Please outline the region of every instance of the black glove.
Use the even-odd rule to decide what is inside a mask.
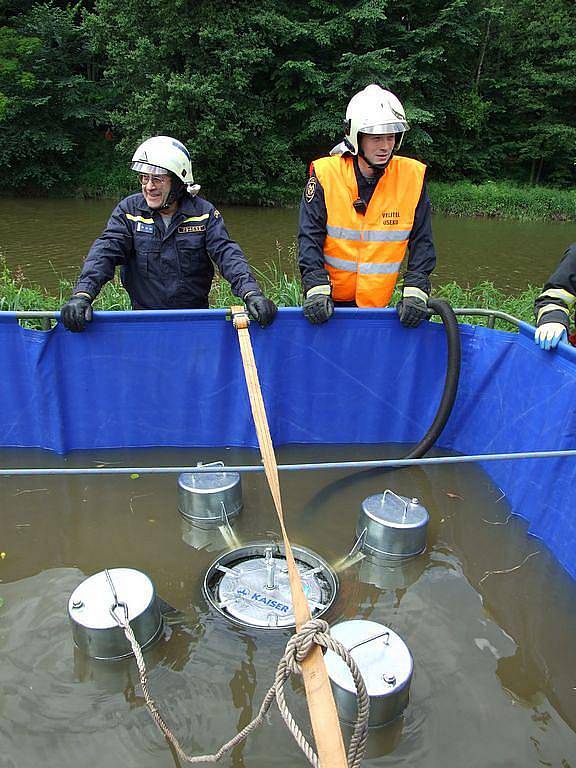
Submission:
[[[275,303],[264,295],[261,291],[250,291],[244,297],[244,302],[249,313],[258,323],[260,327],[265,328],[270,325],[273,321],[278,309]]]
[[[74,295],[69,300],[61,309],[61,320],[68,331],[79,332],[84,331],[86,322],[92,321],[92,300],[85,295]]]
[[[404,327],[415,328],[424,320],[429,320],[431,313],[427,306],[427,302],[418,297],[411,296],[401,299],[396,306],[396,310],[400,321]]]
[[[330,294],[330,286],[317,286],[308,291],[303,306],[303,312],[305,317],[313,324],[322,324],[329,320],[333,313],[334,309],[334,304]]]

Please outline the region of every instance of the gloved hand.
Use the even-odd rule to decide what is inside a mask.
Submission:
[[[244,302],[249,313],[258,323],[260,327],[265,328],[271,324],[277,312],[277,307],[275,303],[269,299],[260,291],[249,291],[244,297]]]
[[[423,299],[415,296],[405,296],[396,304],[396,310],[400,321],[404,327],[415,328],[424,320],[429,320],[431,313],[427,306],[427,302]]]
[[[557,347],[560,341],[567,341],[567,332],[566,328],[562,323],[552,322],[545,322],[538,326],[535,332],[534,339],[535,343],[539,345],[542,350],[549,350]]]
[[[334,309],[334,304],[331,295],[331,290],[329,285],[319,285],[312,288],[307,291],[305,300],[303,304],[303,312],[305,317],[313,324],[322,324],[329,320],[333,313]]]
[[[70,298],[68,302],[61,308],[61,320],[68,331],[79,332],[84,331],[86,322],[92,321],[92,299],[86,294],[76,294]]]

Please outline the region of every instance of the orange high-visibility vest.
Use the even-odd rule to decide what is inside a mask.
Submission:
[[[414,214],[422,191],[426,166],[416,160],[394,156],[377,185],[364,215],[354,210],[353,203],[359,197],[352,156],[347,155],[320,158],[311,164],[324,191],[327,214],[327,232],[324,247],[325,266],[330,275],[334,301],[355,301],[359,307],[385,307],[389,302],[396,283],[414,221]]]

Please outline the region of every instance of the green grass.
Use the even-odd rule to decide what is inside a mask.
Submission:
[[[470,307],[500,310],[528,322],[533,323],[533,303],[541,288],[529,285],[524,291],[514,295],[506,294],[487,281],[473,286],[463,287],[454,282],[439,286],[433,292],[433,297],[446,299],[453,307]],[[73,292],[73,282],[61,278],[57,295],[50,294],[44,289],[27,281],[21,272],[11,272],[5,261],[0,259],[0,311],[58,310]],[[288,270],[281,268],[279,260],[272,261],[264,270],[254,270],[262,288],[279,306],[300,306],[302,302],[302,292],[293,257],[295,253],[291,250]],[[94,304],[95,310],[130,310],[130,301],[117,276],[114,280],[106,285]],[[210,306],[218,308],[225,308],[242,302],[233,295],[228,283],[217,274],[210,295]],[[485,325],[487,319],[479,317],[459,318],[461,322]],[[394,306],[401,296],[397,288],[389,305]],[[40,322],[30,321],[30,327],[40,327]]]
[[[303,298],[297,265],[297,246],[294,242],[288,247],[287,258],[282,259],[282,249],[278,247],[276,257],[271,260],[263,270],[252,267],[253,273],[266,295],[270,298],[279,306],[301,306]],[[222,308],[238,302],[238,298],[234,296],[228,283],[217,274],[212,287],[209,300],[211,306]]]
[[[474,184],[466,182],[447,183],[441,182],[431,182],[429,186],[432,205],[435,212],[449,215],[479,217],[502,218],[521,220],[537,220],[576,221],[576,192],[537,186],[522,186],[507,182],[486,182],[482,184]]]

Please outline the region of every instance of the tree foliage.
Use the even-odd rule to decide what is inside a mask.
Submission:
[[[576,10],[572,0],[437,0],[422,3],[409,0],[248,0],[146,0],[22,3],[5,0],[0,19],[0,119],[4,159],[19,186],[46,188],[65,182],[77,188],[79,162],[85,185],[95,187],[89,172],[110,173],[113,161],[124,169],[137,142],[153,134],[176,135],[192,150],[196,177],[205,188],[232,202],[283,204],[298,197],[310,160],[324,153],[341,138],[342,120],[349,97],[368,83],[377,81],[394,91],[405,104],[412,128],[402,149],[427,163],[436,180],[508,180],[569,186],[576,157]]]
[[[13,26],[0,26],[0,120],[3,168],[10,168],[12,184],[17,188],[48,189],[58,184],[72,182],[78,159],[99,117],[99,93],[87,73],[89,58],[85,35],[74,7],[58,7],[50,2],[33,5],[16,18]]]

